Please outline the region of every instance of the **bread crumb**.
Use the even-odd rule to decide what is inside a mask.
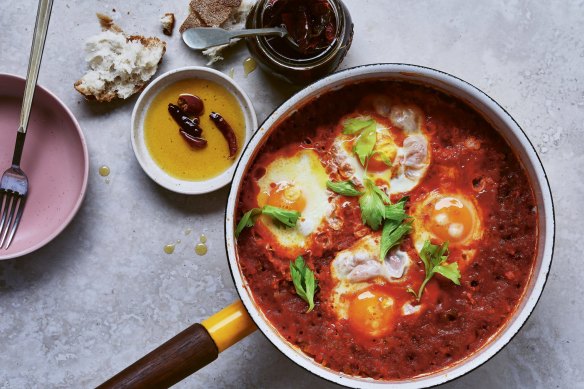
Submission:
[[[163,33],[168,36],[172,35],[175,23],[175,17],[173,13],[165,13],[165,14],[161,19]]]
[[[122,29],[114,23],[112,18],[107,15],[100,13],[95,13],[98,18],[101,27],[103,31],[107,31],[107,30],[120,33],[123,33]]]

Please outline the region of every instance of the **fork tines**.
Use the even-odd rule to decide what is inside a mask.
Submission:
[[[8,190],[0,190],[0,195],[2,198],[0,201],[0,248],[8,249],[20,222],[24,208],[26,197],[16,192]]]

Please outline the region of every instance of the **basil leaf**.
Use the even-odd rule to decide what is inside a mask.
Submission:
[[[460,279],[461,275],[458,268],[458,263],[454,262],[455,263],[451,263],[443,265],[439,265],[434,267],[433,272],[438,273],[447,278],[457,285],[460,285]]]
[[[386,220],[383,227],[380,246],[380,261],[383,262],[391,249],[400,243],[404,236],[410,232],[412,228],[412,223],[403,223],[390,220]]]
[[[301,213],[297,211],[292,210],[288,210],[273,206],[269,205],[265,205],[262,209],[262,214],[268,215],[277,220],[284,225],[288,227],[292,227],[296,226],[298,219],[301,215]]]
[[[254,208],[246,212],[240,220],[236,228],[235,233],[235,237],[238,238],[243,229],[247,227],[251,227],[255,224],[255,220],[257,216],[261,214],[261,209],[257,208]]]
[[[302,256],[296,258],[295,262],[291,261],[290,264],[290,273],[297,295],[309,304],[309,307],[307,313],[313,310],[314,306],[314,297],[317,286],[317,282],[315,278],[314,274],[306,264]]]
[[[374,120],[367,117],[358,117],[356,118],[352,118],[348,119],[343,122],[343,134],[348,135],[354,134],[360,131],[374,123]]]
[[[346,196],[358,196],[362,194],[362,192],[358,191],[355,186],[351,181],[345,181],[337,182],[327,181],[327,188],[332,191],[339,194]]]
[[[373,120],[373,123],[364,128],[354,145],[354,151],[357,155],[362,165],[365,166],[367,160],[371,155],[375,146],[376,140],[376,124]]]

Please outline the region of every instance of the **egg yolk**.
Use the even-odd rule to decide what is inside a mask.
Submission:
[[[387,161],[393,162],[397,154],[397,147],[391,136],[386,132],[378,133],[377,137],[377,141],[375,145],[374,152],[375,152],[368,162],[368,171],[378,172],[385,171],[391,168],[388,166]]]
[[[474,226],[474,210],[469,209],[469,205],[454,197],[443,197],[435,202],[430,214],[429,231],[442,241],[448,241],[452,243],[458,243],[467,240],[472,234]]]
[[[395,308],[393,298],[385,292],[380,290],[370,288],[351,296],[348,313],[348,321],[352,328],[362,334],[375,337],[384,335],[390,332],[393,328],[393,317],[395,314]]]
[[[306,199],[304,198],[302,190],[298,187],[292,184],[287,183],[285,184],[277,185],[271,190],[266,204],[273,206],[289,210],[293,210],[301,212],[306,208]]]

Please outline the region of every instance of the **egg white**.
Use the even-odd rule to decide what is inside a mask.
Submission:
[[[359,160],[352,148],[353,140],[358,136],[339,134],[333,143],[332,150],[335,160],[341,171],[343,177],[350,179],[357,185],[363,185],[363,181],[365,173],[365,169]],[[389,166],[386,170],[379,172],[369,172],[369,176],[375,181],[381,181],[388,188],[391,178],[391,169]],[[379,138],[382,133],[388,133],[388,128],[379,123],[376,123],[376,127],[377,137]]]
[[[374,284],[383,284],[387,282],[402,282],[405,274],[411,263],[409,255],[398,248],[391,251],[383,262],[379,262],[380,240],[380,235],[369,235],[362,238],[349,248],[339,252],[331,263],[331,276],[336,282],[331,298],[333,308],[339,318],[348,319],[349,302],[345,297],[365,289]]]
[[[262,224],[277,244],[288,249],[289,257],[299,255],[299,250],[307,248],[310,242],[310,237],[332,212],[332,206],[329,202],[326,184],[328,176],[320,161],[317,153],[312,150],[304,149],[289,157],[278,157],[265,167],[266,173],[256,182],[259,188],[258,203],[260,207],[266,204],[274,186],[292,185],[301,190],[306,203],[305,207],[295,227],[287,228],[274,221],[271,217],[263,215],[258,218],[258,223]]]
[[[374,106],[378,114],[389,118],[393,126],[402,130],[405,136],[402,146],[397,146],[397,153],[392,166],[380,172],[376,171],[369,171],[368,176],[381,187],[385,189],[388,194],[403,193],[410,191],[417,186],[427,171],[431,158],[430,146],[425,130],[422,110],[415,106],[391,105],[387,99],[374,99]],[[332,151],[341,176],[346,179],[350,179],[357,185],[363,185],[365,169],[352,149],[351,142],[356,136],[339,134],[333,143]],[[377,122],[378,141],[382,134],[388,137],[389,129]]]

